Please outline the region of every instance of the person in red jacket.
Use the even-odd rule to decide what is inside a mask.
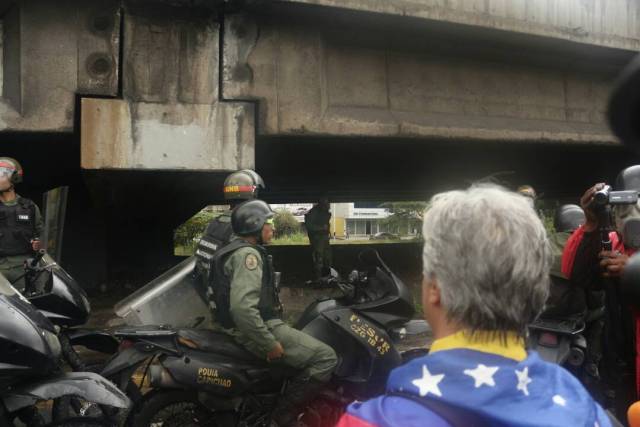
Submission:
[[[598,183],[585,192],[580,202],[586,216],[586,223],[576,230],[568,240],[562,257],[562,271],[574,284],[590,292],[589,308],[593,309],[600,305],[605,307],[604,329],[598,342],[590,342],[588,346],[593,346],[600,351],[601,355],[598,366],[605,406],[616,405],[619,411],[623,411],[634,398],[640,384],[640,377],[634,378],[634,372],[640,372],[636,367],[639,362],[636,349],[637,335],[636,320],[631,307],[624,303],[619,285],[619,281],[630,255],[636,252],[635,234],[630,226],[640,221],[640,205],[618,205],[611,208],[613,230],[603,235],[601,228],[601,217],[594,203],[594,195],[605,187],[605,183]],[[616,179],[615,190],[629,190],[640,191],[640,164],[623,170]],[[608,237],[611,243],[611,250],[603,250],[603,237]]]

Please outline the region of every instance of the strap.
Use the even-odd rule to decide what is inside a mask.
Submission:
[[[255,246],[241,239],[237,239],[227,244],[221,248],[213,255],[216,260],[221,260],[227,255],[241,248],[246,247],[255,247]]]
[[[489,425],[476,414],[466,409],[455,407],[433,399],[423,398],[417,396],[406,392],[392,391],[394,392],[387,392],[387,395],[401,397],[414,401],[442,418],[453,427],[489,427]]]

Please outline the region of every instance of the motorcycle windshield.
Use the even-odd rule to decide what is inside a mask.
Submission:
[[[53,293],[73,305],[83,317],[88,316],[91,311],[89,300],[85,290],[58,264],[54,260],[49,254],[45,254],[41,262],[43,263],[50,275],[47,281],[45,293]]]
[[[0,274],[0,294],[7,296],[12,296],[18,294],[18,292],[2,274]]]
[[[409,289],[389,268],[380,257],[377,251],[369,249],[361,253],[359,257],[361,262],[369,269],[368,280],[365,291],[367,294],[369,302],[356,305],[354,308],[377,318],[382,323],[388,326],[392,326],[396,324],[402,324],[412,319],[415,310],[414,307],[413,297]]]
[[[41,328],[51,332],[55,332],[54,325],[36,309],[20,292],[16,290],[6,278],[0,273],[0,297],[6,301],[7,305],[22,313],[36,325]]]
[[[115,314],[124,319],[126,324],[134,326],[141,325],[154,325],[163,324],[175,327],[207,327],[211,325],[211,313],[199,291],[199,284],[195,271],[195,257],[192,256],[181,262],[126,298],[117,303],[114,308]]]

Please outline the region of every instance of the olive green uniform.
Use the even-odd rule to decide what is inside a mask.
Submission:
[[[566,232],[557,232],[550,235],[550,240],[552,251],[553,258],[552,265],[550,270],[552,275],[556,275],[560,277],[567,277],[561,272],[562,256],[563,252],[566,244],[572,233]]]
[[[24,254],[0,257],[0,273],[19,289],[24,289],[24,283],[23,279],[19,280],[17,283],[12,283],[24,275],[24,261],[33,256],[33,252]],[[33,237],[39,237],[42,235],[44,226],[42,216],[37,205],[34,205],[35,209],[35,223],[36,235]],[[18,200],[22,197],[18,195],[15,200],[8,202],[4,202],[0,201],[4,206],[14,206],[18,204]]]
[[[583,290],[572,285],[565,275],[561,271],[561,265],[562,253],[570,234],[566,232],[557,232],[549,236],[552,250],[552,265],[550,271],[551,280],[549,297],[546,302],[545,311],[543,316],[552,317],[562,317],[582,313],[586,308],[585,294]]]
[[[277,362],[303,371],[301,375],[322,382],[328,381],[337,362],[336,354],[329,346],[306,334],[290,327],[280,319],[263,320],[258,309],[261,292],[263,269],[262,258],[259,252],[251,247],[244,247],[233,252],[224,263],[224,270],[231,283],[230,290],[230,313],[236,328],[224,330],[234,337],[237,342],[261,359],[266,359],[267,353],[274,349],[278,341],[284,349],[284,356]]]
[[[332,266],[332,258],[329,234],[329,225],[331,217],[331,213],[327,210],[323,209],[318,206],[314,206],[305,216],[305,225],[312,249],[312,256],[314,267],[315,278],[318,279],[327,274]]]

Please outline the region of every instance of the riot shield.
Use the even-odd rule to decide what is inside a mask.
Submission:
[[[114,309],[116,315],[124,319],[127,324],[132,326],[165,324],[175,327],[210,327],[212,317],[204,298],[198,290],[199,285],[195,270],[196,261],[194,255],[181,262],[126,298],[117,303]]]
[[[68,194],[68,186],[55,188],[47,192],[43,196],[43,206],[44,210],[43,215],[44,228],[43,235],[41,236],[43,247],[47,252],[56,262],[61,263],[61,257],[63,232],[66,213],[66,209]]]

